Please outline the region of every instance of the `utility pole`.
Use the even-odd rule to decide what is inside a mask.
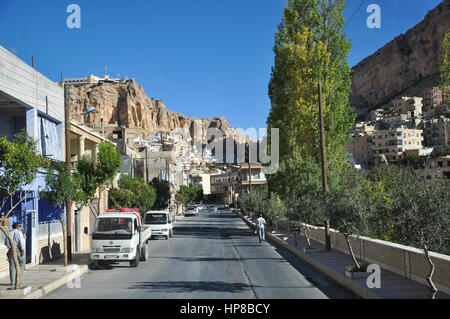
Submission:
[[[450,122],[447,122],[445,118],[443,119],[444,129],[444,143],[445,147],[448,147],[449,145],[448,139],[449,141],[448,134],[448,125]]]
[[[248,154],[248,160],[249,176],[249,189],[250,193],[252,192],[252,188],[251,175],[251,164],[250,157],[251,159],[250,154],[250,145],[249,143]]]
[[[323,116],[322,95],[322,85],[319,81],[318,87],[319,99],[319,108],[320,130],[321,149],[322,169],[322,176],[323,190],[324,200],[326,204],[327,198],[328,189],[327,178],[326,155],[325,141],[325,137],[324,122]],[[329,217],[325,222],[325,234],[326,250],[331,251],[330,231],[329,222]]]
[[[145,179],[147,183],[151,182],[149,181],[148,170],[148,161],[147,146],[145,146],[145,166],[144,164],[145,170]]]
[[[64,84],[64,94],[65,116],[65,136],[66,158],[66,162],[69,175],[71,175],[71,158],[70,135],[70,122],[69,101],[69,97],[70,87]],[[72,207],[72,200],[68,199],[66,202],[66,216],[67,238],[67,242],[68,252],[67,250],[68,261],[72,261],[72,243],[71,241],[72,227],[71,211]]]

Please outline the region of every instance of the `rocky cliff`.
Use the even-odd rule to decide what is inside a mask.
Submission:
[[[380,49],[372,55],[364,59],[352,69],[352,92],[350,98],[351,105],[355,107],[360,116],[366,116],[369,110],[379,107],[399,96],[420,96],[425,88],[438,85],[439,81],[440,58],[442,43],[445,33],[450,27],[450,0],[445,0],[427,14],[424,20]]]
[[[104,82],[96,84],[91,84],[78,87],[71,87],[72,93],[69,97],[70,113],[73,116],[80,114],[89,107],[94,107],[98,110],[79,120],[99,126],[102,118],[105,124],[116,124],[122,126],[133,128],[142,128],[148,133],[164,132],[169,133],[178,128],[189,130],[192,136],[193,133],[194,123],[202,127],[203,137],[204,141],[207,128],[217,128],[226,134],[230,134],[234,136],[236,141],[240,143],[245,142],[245,137],[242,132],[231,126],[224,117],[206,118],[198,118],[188,117],[176,112],[169,111],[162,101],[149,98],[142,87],[136,83],[134,79],[122,83]]]

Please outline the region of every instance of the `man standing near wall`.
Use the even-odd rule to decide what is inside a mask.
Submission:
[[[11,233],[11,237],[13,240],[17,250],[18,258],[20,269],[21,279],[23,276],[25,265],[25,247],[26,247],[24,238],[22,232],[18,228],[18,223],[14,223],[12,227],[13,227],[13,231]],[[10,281],[12,286],[16,285],[15,284],[16,278],[16,272],[11,245],[8,239],[9,238],[5,238],[4,244],[8,249],[7,255],[9,263],[10,275]]]

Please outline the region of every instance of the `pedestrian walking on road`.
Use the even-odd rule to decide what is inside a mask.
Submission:
[[[23,276],[25,265],[25,246],[26,248],[24,237],[22,233],[18,228],[18,223],[13,223],[13,230],[10,235],[16,247],[17,250],[18,262],[19,260],[21,279]],[[7,255],[9,263],[10,277],[10,282],[13,287],[16,281],[16,272],[11,245],[8,239],[9,238],[5,238],[4,244],[8,249]]]
[[[257,224],[259,237],[259,242],[265,241],[265,228],[266,222],[261,213],[260,216],[257,220]]]

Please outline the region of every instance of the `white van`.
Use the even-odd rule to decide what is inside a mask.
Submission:
[[[171,214],[167,212],[163,211],[150,211],[145,214],[144,219],[144,225],[150,227],[152,231],[152,238],[155,236],[163,236],[167,239],[173,236],[173,222]]]

